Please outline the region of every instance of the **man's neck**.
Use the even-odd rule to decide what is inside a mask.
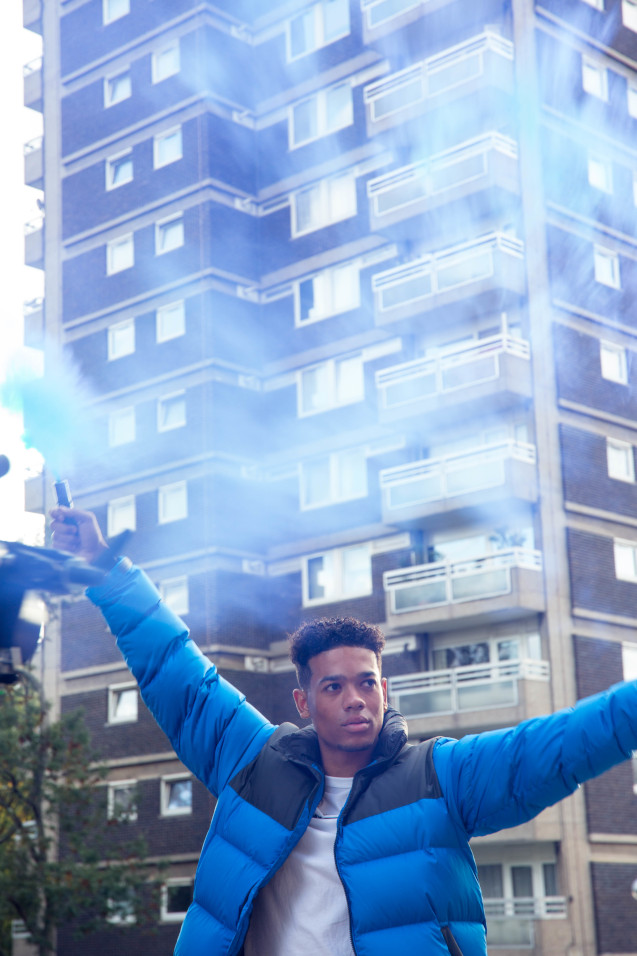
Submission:
[[[329,776],[340,777],[352,777],[360,770],[367,766],[371,760],[372,748],[361,751],[346,751],[320,746],[324,773]]]

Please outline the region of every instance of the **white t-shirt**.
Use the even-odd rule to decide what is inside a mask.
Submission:
[[[336,869],[334,854],[337,820],[350,792],[353,779],[326,776],[324,795],[305,833],[285,862],[256,898],[245,943],[245,956],[291,956],[296,953],[314,956],[354,956],[350,934],[349,916],[344,889]]]

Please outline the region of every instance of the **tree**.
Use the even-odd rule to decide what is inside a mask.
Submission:
[[[92,748],[82,712],[72,712],[52,722],[41,687],[31,674],[25,673],[17,684],[0,686],[0,956],[9,956],[11,949],[11,920],[22,922],[40,956],[50,956],[55,950],[56,928],[73,924],[82,934],[110,925],[109,921],[125,913],[128,923],[132,906],[137,925],[151,922],[153,906],[149,906],[148,894],[157,890],[156,878],[150,878],[142,840],[130,838],[130,806],[122,813],[107,819],[105,778],[107,770]]]

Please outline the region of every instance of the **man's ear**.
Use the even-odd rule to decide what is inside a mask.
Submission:
[[[298,688],[293,691],[294,700],[300,717],[305,719],[309,719],[310,715],[306,693],[301,689]]]
[[[382,677],[381,680],[381,684],[383,696],[384,706],[384,710],[387,710],[388,706],[388,701],[387,682],[386,678]]]

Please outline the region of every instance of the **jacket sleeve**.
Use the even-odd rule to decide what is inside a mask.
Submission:
[[[190,637],[186,625],[161,602],[159,594],[145,573],[123,558],[109,574],[102,585],[87,590],[87,595],[101,610],[129,667],[139,684],[143,699],[185,765],[216,795],[238,770],[257,754],[275,728],[245,698],[240,692],[218,674],[216,667],[200,650]]]
[[[580,701],[574,706],[551,715],[524,721],[516,727],[467,736],[459,740],[441,738],[434,748],[434,762],[441,787],[456,822],[471,836],[483,835],[523,823],[574,791],[580,784],[628,758],[637,746],[637,682],[617,684],[604,692]]]

